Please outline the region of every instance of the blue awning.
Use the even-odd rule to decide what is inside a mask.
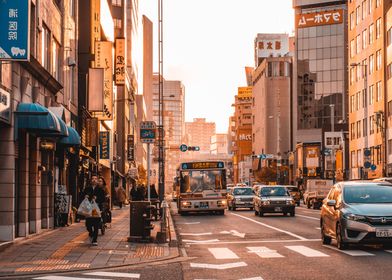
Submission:
[[[60,117],[56,116],[57,120],[58,119],[60,126],[61,130],[59,134],[56,136],[65,137],[69,136],[69,132],[66,124]]]
[[[39,104],[35,103],[20,103],[17,108],[15,113],[17,117],[16,125],[18,129],[25,129],[32,133],[36,133],[38,135],[47,134],[56,134],[60,136],[62,132],[62,128],[59,119],[51,112],[45,107]]]
[[[57,143],[67,146],[76,146],[81,144],[81,142],[80,137],[77,131],[73,128],[68,126],[68,131],[69,135],[67,137],[61,138],[59,142]]]

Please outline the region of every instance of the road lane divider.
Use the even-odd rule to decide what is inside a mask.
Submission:
[[[299,217],[309,219],[320,221],[320,218],[313,217],[297,214],[296,213],[296,217]]]
[[[247,220],[252,222],[266,227],[272,229],[286,234],[299,239],[303,241],[309,240],[306,238],[301,236],[285,230],[272,226],[269,225],[255,220],[238,214],[232,213],[230,214]]]

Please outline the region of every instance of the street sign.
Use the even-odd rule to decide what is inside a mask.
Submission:
[[[156,128],[156,123],[152,121],[146,121],[140,123],[140,139],[142,143],[154,143],[156,138],[157,131]]]
[[[260,154],[259,157],[261,159],[266,159],[266,155],[264,154]]]
[[[269,159],[273,159],[274,157],[274,155],[272,154],[268,154],[264,155],[267,156],[264,158]]]
[[[0,24],[1,28],[0,33],[0,60],[5,60],[24,61],[29,60],[30,56],[29,49],[29,29],[30,19],[30,1],[26,0],[0,0]]]
[[[183,144],[181,145],[180,145],[179,149],[181,150],[179,151],[186,152],[188,149],[187,145]]]

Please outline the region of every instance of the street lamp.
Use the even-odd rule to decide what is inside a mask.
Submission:
[[[366,127],[364,127],[363,131],[365,135],[365,142],[363,156],[364,154],[363,161],[364,163],[365,159],[365,150],[368,150],[368,126],[369,128],[368,119],[368,94],[367,96],[368,90],[367,92],[368,86],[368,71],[367,64],[358,62],[360,63],[351,63],[350,66],[354,68],[357,67],[363,67],[364,69],[364,80],[365,98],[363,98],[364,103],[365,101],[364,108],[364,115],[366,122]],[[364,168],[362,173],[361,171],[361,179],[367,179],[368,175],[367,172],[367,168]]]

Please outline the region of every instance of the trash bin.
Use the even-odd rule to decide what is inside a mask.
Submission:
[[[152,219],[151,214],[155,206],[150,203],[151,202],[145,201],[130,201],[130,234],[128,238],[128,242],[151,242],[152,240],[151,235],[151,231],[155,226],[151,223]]]

